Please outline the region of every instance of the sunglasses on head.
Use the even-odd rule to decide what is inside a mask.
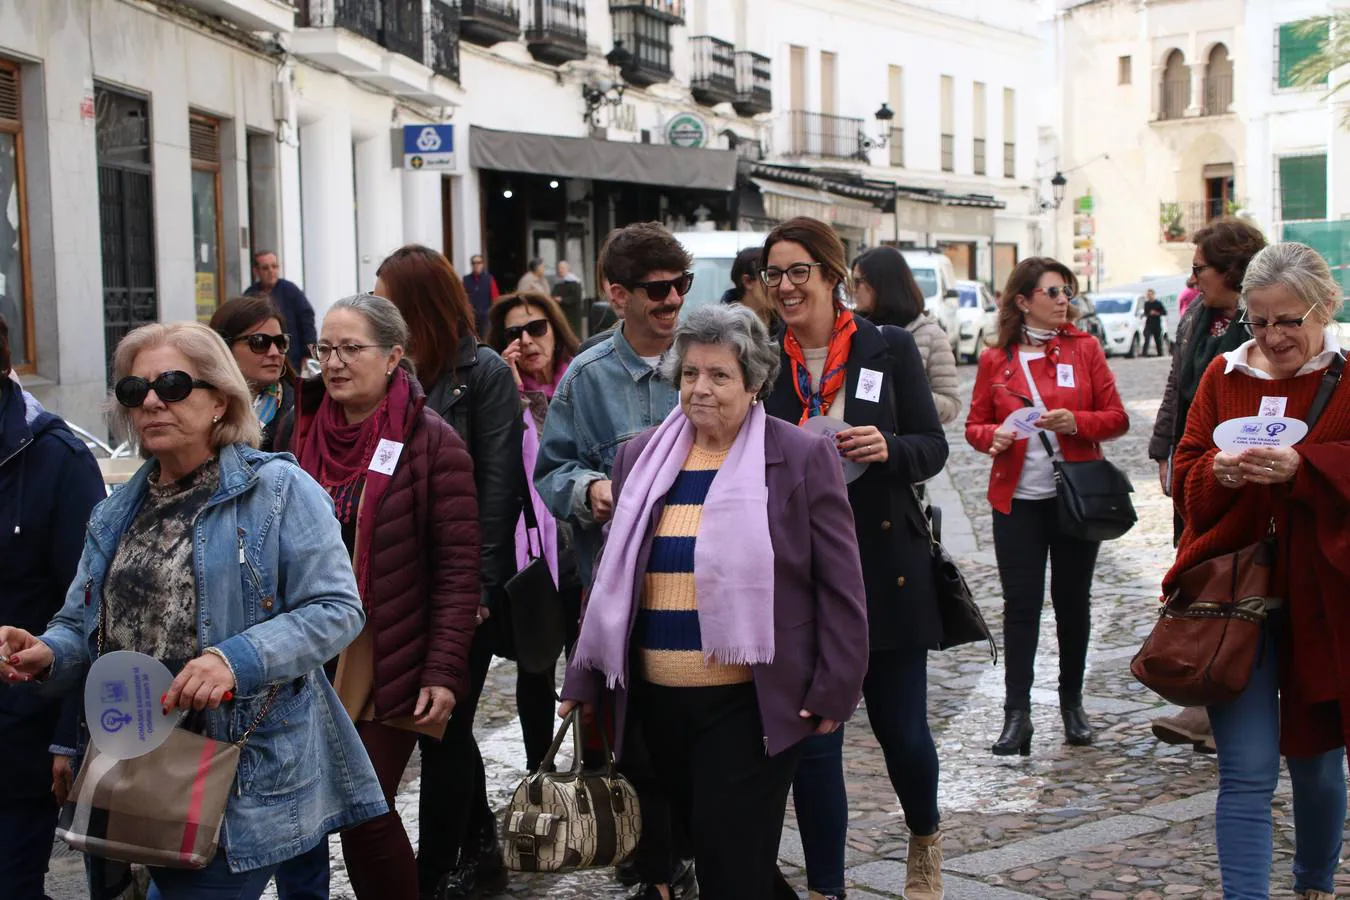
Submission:
[[[503,332],[505,339],[508,344],[520,339],[522,335],[527,333],[534,339],[542,339],[549,331],[549,320],[545,318],[531,320],[522,325],[506,327]]]
[[[234,338],[230,341],[231,345],[245,341],[250,351],[256,354],[263,355],[267,353],[270,346],[274,344],[282,354],[288,353],[291,342],[291,338],[288,334],[274,335],[256,333]]]
[[[685,296],[692,287],[694,276],[693,272],[686,272],[677,278],[671,279],[632,282],[625,286],[631,291],[644,289],[649,299],[654,302],[662,302],[667,298],[672,288],[681,297]]]
[[[138,376],[127,376],[118,381],[114,390],[115,397],[122,406],[129,408],[137,408],[142,406],[150,390],[154,391],[160,400],[166,403],[178,402],[186,399],[195,388],[216,388],[213,384],[193,377],[187,373],[179,370],[173,370],[162,373],[152,381]]]

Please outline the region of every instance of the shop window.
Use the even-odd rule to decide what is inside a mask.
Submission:
[[[1329,25],[1325,22],[1310,26],[1305,21],[1282,24],[1277,28],[1275,38],[1276,82],[1278,89],[1296,88],[1295,75],[1298,67],[1314,55],[1329,38]],[[1318,84],[1326,85],[1325,77]]]
[[[31,292],[29,283],[27,217],[24,177],[24,150],[20,111],[20,71],[17,65],[0,59],[0,311],[9,326],[12,363],[20,371],[30,370],[35,363]]]
[[[1278,208],[1281,221],[1312,220],[1323,220],[1327,218],[1327,156],[1322,154],[1281,157],[1278,161]]]
[[[193,112],[189,125],[193,222],[196,313],[200,321],[207,323],[223,299],[223,270],[220,253],[223,245],[223,223],[221,213],[220,121],[216,119]]]

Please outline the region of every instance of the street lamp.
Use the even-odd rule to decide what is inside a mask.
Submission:
[[[1057,171],[1051,181],[1054,208],[1057,209],[1061,206],[1066,192],[1067,180],[1061,171]]]
[[[878,110],[873,114],[880,127],[880,137],[873,138],[864,134],[861,143],[861,156],[865,157],[867,152],[873,149],[883,149],[887,146],[890,135],[890,122],[894,119],[895,113],[884,101]]]
[[[606,55],[605,59],[617,77],[611,78],[600,73],[592,76],[581,86],[586,109],[582,119],[592,126],[599,126],[599,112],[605,105],[616,107],[621,106],[626,87],[622,81],[622,71],[632,64],[633,56],[623,45],[623,40],[616,40],[613,49]]]

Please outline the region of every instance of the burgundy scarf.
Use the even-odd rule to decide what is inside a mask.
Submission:
[[[369,569],[369,551],[375,515],[391,477],[368,468],[382,438],[401,445],[405,437],[405,425],[412,394],[409,376],[403,368],[397,368],[391,378],[387,394],[374,413],[359,424],[348,424],[341,406],[326,393],[317,409],[310,417],[297,414],[296,435],[293,443],[298,462],[332,497],[338,521],[348,525],[356,515],[357,537],[354,555],[359,593],[368,607]]]

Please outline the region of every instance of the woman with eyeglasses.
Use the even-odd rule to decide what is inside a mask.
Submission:
[[[284,333],[284,320],[269,298],[248,296],[233,299],[220,306],[212,316],[209,326],[221,336],[229,347],[253,395],[253,409],[257,415],[262,432],[260,450],[272,451],[278,426],[290,413],[294,406],[294,381],[297,376],[286,357],[292,341],[290,335]]]
[[[827,422],[840,456],[866,468],[848,487],[866,591],[869,632],[868,669],[863,688],[869,722],[883,750],[889,775],[910,831],[906,896],[918,900],[935,900],[942,895],[941,840],[937,802],[938,758],[928,723],[926,662],[929,649],[936,649],[942,636],[927,533],[920,530],[913,486],[939,473],[949,452],[913,335],[901,328],[875,325],[847,309],[849,273],[843,244],[828,223],[797,217],[772,230],[763,248],[761,277],[784,322],[780,373],[764,404],[768,414],[814,430]],[[795,805],[813,898],[842,898],[848,811],[842,765],[842,729],[807,739],[794,783]]]
[[[558,302],[542,294],[512,294],[501,297],[490,311],[490,344],[510,365],[519,391],[523,425],[522,454],[525,471],[532,473],[548,408],[558,384],[577,350],[578,342]],[[556,521],[527,477],[527,498],[539,527],[538,534],[527,534],[524,515],[516,525],[515,558],[517,570],[527,566],[531,550],[547,560],[563,609],[563,621],[568,625],[564,647],[570,652],[579,624],[582,588],[572,547],[571,532],[566,523]],[[527,771],[536,772],[554,737],[553,711],[556,694],[554,665],[545,671],[531,672],[518,669],[516,697],[526,751]]]
[[[366,617],[328,495],[287,456],[258,451],[259,428],[251,393],[227,346],[213,330],[197,322],[143,325],[121,340],[113,359],[117,424],[135,437],[148,460],[129,482],[96,507],[65,606],[39,637],[14,627],[0,628],[0,680],[17,685],[41,676],[51,691],[77,690],[88,664],[99,654],[99,622],[107,623],[101,651],[131,650],[154,656],[176,674],[163,706],[195,713],[186,720],[214,740],[235,742],[260,714],[261,723],[243,749],[237,784],[229,793],[219,854],[202,870],[151,868],[151,897],[167,900],[222,896],[258,899],[280,863],[326,843],[328,833],[370,820],[388,809],[369,760],[320,667],[358,637]],[[104,884],[118,880],[104,871]]]
[[[1059,700],[1066,743],[1076,746],[1090,745],[1095,737],[1082,707],[1083,683],[1090,632],[1090,592],[1099,545],[1060,530],[1054,464],[1102,458],[1101,443],[1124,435],[1130,424],[1099,341],[1070,324],[1078,313],[1070,301],[1077,292],[1077,279],[1065,265],[1047,257],[1032,257],[1020,262],[1008,278],[999,312],[997,343],[982,353],[966,428],[966,439],[976,450],[994,457],[988,493],[993,512],[993,535],[1004,599],[1005,695],[1003,728],[991,751],[996,755],[1029,755],[1032,741],[1031,692],[1048,562],[1060,657]],[[1045,436],[1021,437],[1006,424],[1010,415],[1031,406],[1043,411],[1037,423]]]
[[[297,403],[293,434],[278,435],[304,468],[327,490],[355,571],[361,601],[367,613],[366,627],[338,660],[334,686],[371,759],[391,812],[342,833],[343,854],[354,892],[360,900],[416,900],[420,896],[418,863],[393,801],[405,767],[421,736],[440,741],[460,700],[471,696],[469,660],[481,594],[478,512],[470,459],[460,435],[430,408],[405,352],[410,342],[409,326],[390,300],[370,294],[342,298],[329,308],[311,355],[322,365],[322,378],[304,381]]]
[[[1201,563],[1255,545],[1273,532],[1276,548],[1260,644],[1245,690],[1234,700],[1207,708],[1218,753],[1219,781],[1215,828],[1224,900],[1251,900],[1269,897],[1272,850],[1271,804],[1284,754],[1293,788],[1294,820],[1293,891],[1304,900],[1332,900],[1346,816],[1346,739],[1350,736],[1349,623],[1344,588],[1350,576],[1350,390],[1343,383],[1344,356],[1331,325],[1343,301],[1342,290],[1323,258],[1302,243],[1278,243],[1261,250],[1247,265],[1242,286],[1246,309],[1235,327],[1249,339],[1211,362],[1203,373],[1176,453],[1174,495],[1185,521],[1175,565],[1163,581],[1164,596],[1171,595],[1181,575]],[[1253,447],[1237,452],[1215,446],[1215,427],[1228,420],[1268,414],[1273,403],[1281,416],[1314,423],[1308,436],[1293,446]]]
[[[514,534],[522,506],[521,423],[518,392],[509,366],[476,335],[475,318],[462,282],[448,260],[438,252],[415,243],[396,250],[378,267],[375,294],[393,302],[410,329],[406,349],[426,398],[426,407],[446,421],[465,442],[471,459],[479,520],[481,591],[466,694],[462,694],[442,740],[424,739],[421,744],[422,786],[419,820],[418,868],[423,892],[448,900],[506,888],[507,874],[498,843],[496,821],[488,803],[483,760],[472,731],[477,705],[494,654],[509,637],[493,615],[507,581],[515,572]]]

